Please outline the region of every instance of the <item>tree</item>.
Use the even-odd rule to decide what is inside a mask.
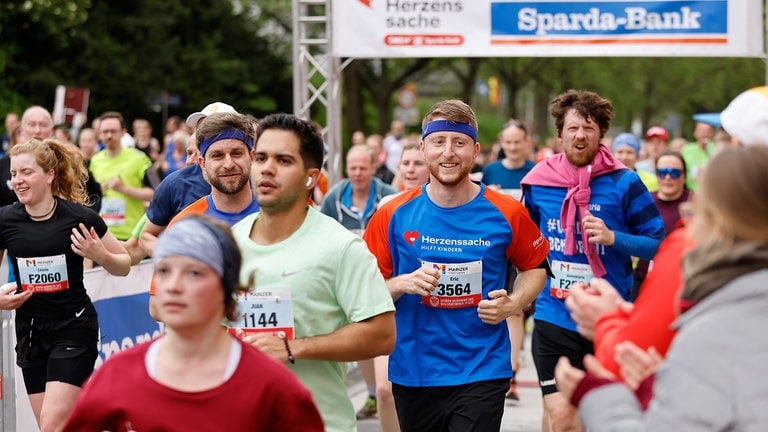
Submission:
[[[215,100],[227,101],[241,111],[260,116],[276,111],[291,111],[291,91],[290,58],[272,52],[270,42],[259,34],[260,26],[267,19],[244,8],[235,11],[230,0],[209,0],[202,2],[185,2],[181,0],[137,0],[128,2],[116,0],[79,0],[67,3],[77,11],[66,19],[52,6],[38,13],[35,8],[60,2],[13,2],[1,8],[0,70],[8,77],[0,91],[16,95],[22,107],[34,103],[52,107],[55,85],[63,85],[90,88],[90,117],[107,110],[120,110],[127,119],[142,116],[159,123],[158,115],[150,111],[149,100],[166,92],[180,96],[181,104],[172,108],[172,112],[184,116]],[[19,5],[32,4],[32,8],[26,11]],[[7,26],[11,19],[20,26]]]
[[[78,34],[88,15],[91,0],[74,0],[66,2],[53,2],[14,0],[5,0],[0,7],[0,76],[4,77],[0,85],[0,112],[20,111],[32,103],[47,104],[52,105],[54,93],[52,88],[46,95],[42,94],[41,88],[54,77],[58,75],[57,71],[51,67],[49,60],[51,56],[70,46],[72,38]]]

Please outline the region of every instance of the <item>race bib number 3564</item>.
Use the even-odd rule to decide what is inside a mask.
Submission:
[[[438,285],[430,296],[423,296],[421,303],[429,307],[442,308],[459,308],[475,306],[482,300],[482,261],[478,261],[459,263],[437,263],[422,261],[422,267],[438,269],[440,273]]]

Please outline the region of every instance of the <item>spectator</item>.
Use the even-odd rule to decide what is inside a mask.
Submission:
[[[91,159],[90,168],[95,179],[100,183],[103,193],[101,215],[117,239],[123,241],[128,240],[132,229],[144,213],[144,203],[150,201],[158,180],[151,171],[151,160],[143,153],[135,149],[122,147],[119,140],[126,130],[122,114],[115,112],[106,112],[101,117],[99,134],[105,145],[105,149],[95,154]]]
[[[679,330],[665,360],[659,365],[652,387],[652,399],[644,414],[636,396],[593,358],[586,358],[587,374],[569,365],[567,359],[561,359],[557,367],[557,379],[564,396],[578,406],[585,425],[590,431],[619,430],[625,431],[698,430],[768,430],[768,382],[759,378],[768,359],[768,341],[763,334],[768,318],[764,312],[768,304],[764,281],[768,278],[768,225],[765,219],[768,201],[768,146],[758,145],[724,151],[714,156],[700,180],[691,232],[697,246],[685,255],[683,264],[684,283],[680,297],[681,317],[676,321]],[[638,389],[642,392],[651,388],[647,381]]]

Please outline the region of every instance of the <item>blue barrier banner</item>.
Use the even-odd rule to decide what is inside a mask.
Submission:
[[[140,294],[105,299],[94,302],[99,318],[100,333],[99,356],[96,367],[112,355],[140,343],[149,341],[161,334],[159,324],[149,316],[148,311],[149,292]]]
[[[84,276],[84,283],[98,313],[100,332],[99,357],[96,363],[97,368],[107,359],[118,352],[140,343],[148,341],[160,335],[162,331],[161,325],[150,317],[148,310],[149,286],[154,268],[150,261],[146,261],[132,267],[130,273],[125,277],[112,276],[101,268],[87,271]]]
[[[506,57],[663,56],[764,57],[763,0],[676,0],[658,1],[636,0],[571,0],[332,0],[332,21],[331,31],[333,55],[340,57],[373,58],[416,57]]]

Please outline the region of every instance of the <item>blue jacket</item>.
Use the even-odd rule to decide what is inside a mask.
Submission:
[[[344,198],[345,193],[349,193],[351,189],[351,185],[349,180],[345,179],[332,187],[328,192],[324,198],[321,207],[321,212],[335,219],[350,231],[356,232],[361,235],[364,231],[371,217],[377,208],[379,203],[384,196],[394,194],[397,192],[393,187],[374,177],[371,183],[371,196],[369,200],[369,204],[363,212],[362,216],[345,205]]]

